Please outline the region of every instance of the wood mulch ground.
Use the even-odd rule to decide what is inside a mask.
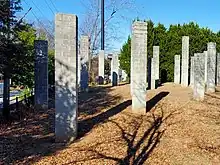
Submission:
[[[64,144],[55,144],[53,141],[53,133],[54,128],[53,124],[54,110],[51,110],[46,113],[39,113],[31,116],[24,121],[0,126],[0,164],[42,164],[49,165],[86,164],[90,165],[107,164],[158,164],[165,165],[169,164],[174,165],[179,164],[220,165],[220,92],[205,96],[204,102],[197,102],[192,99],[192,90],[171,83],[167,83],[155,90],[151,90],[147,92],[147,113],[144,115],[131,113],[130,85],[125,85],[114,87],[96,88],[91,92],[87,94],[83,93],[80,97],[79,108],[80,113],[79,118],[79,138],[72,144],[67,146]]]

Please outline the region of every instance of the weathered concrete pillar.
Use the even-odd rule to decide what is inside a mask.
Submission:
[[[81,82],[80,84],[81,78],[81,68],[82,70],[81,63],[81,59],[80,52],[78,52],[78,76],[77,74],[78,78],[78,87],[80,90]]]
[[[100,50],[99,55],[99,63],[98,68],[99,66],[99,84],[103,84],[104,82],[104,66],[105,54],[104,50]]]
[[[191,56],[191,61],[190,74],[190,85],[193,89],[194,83],[194,61],[195,57],[193,56]]]
[[[48,106],[48,42],[43,40],[36,40],[34,41],[35,55],[35,88],[34,92],[35,92],[34,98],[35,102],[35,106],[38,108],[47,108]]]
[[[180,84],[180,55],[175,55],[174,60],[174,83],[176,84]]]
[[[204,100],[205,86],[205,61],[204,54],[202,53],[196,53],[194,56],[194,81],[193,92],[193,96],[195,100],[200,101]]]
[[[89,75],[88,71],[90,59],[90,40],[88,36],[81,36],[80,45],[80,56],[82,60],[81,59],[81,64],[80,81],[80,87],[82,91],[83,89],[83,91],[88,89],[88,83]]]
[[[84,63],[88,63],[90,59],[90,41],[89,36],[83,35],[82,37],[81,35],[80,44],[80,53],[82,60],[83,65]]]
[[[155,68],[156,64],[156,59],[152,58],[151,59],[151,86],[150,84],[151,89],[155,89],[156,73],[156,66]]]
[[[145,22],[139,21],[135,21],[132,26],[132,30],[131,51],[131,73],[132,97],[132,111],[134,112],[141,113],[145,113],[146,111],[146,80],[147,74],[146,72],[147,64],[147,23]]]
[[[78,80],[78,49],[78,19],[76,15],[58,13],[60,14],[56,14],[55,23],[55,84],[56,88],[55,93],[55,112],[56,116],[55,125],[55,131],[56,141],[66,142],[70,142],[74,140],[77,136],[77,125],[78,103],[78,90],[77,86]]]
[[[113,54],[111,62],[111,70],[112,82],[112,86],[117,86],[118,85],[119,77],[119,66],[118,55],[117,54]]]
[[[220,53],[217,53],[217,85],[220,85]]]
[[[207,60],[207,85],[206,92],[211,93],[215,92],[215,84],[216,68],[216,43],[210,42],[209,44],[208,42],[207,48],[208,46],[207,51],[208,55]]]
[[[122,72],[122,80],[124,83],[127,79],[127,75],[125,71],[123,69]]]
[[[208,56],[207,51],[204,51],[205,65],[205,84],[207,84],[207,61],[208,63],[207,59],[208,61]]]
[[[122,68],[121,70],[118,66],[119,70],[118,68],[118,83],[122,82]]]
[[[154,65],[155,69],[155,73],[154,71],[155,75],[155,80],[159,80],[159,46],[153,46],[153,57],[155,61],[155,67]]]
[[[181,69],[182,67],[181,72],[181,85],[185,87],[189,86],[188,85],[188,78],[189,62],[189,36],[183,36],[182,39],[182,65]]]

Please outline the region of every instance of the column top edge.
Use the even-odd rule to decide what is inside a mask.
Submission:
[[[56,18],[58,16],[69,16],[76,17],[77,19],[77,15],[76,14],[66,13],[57,13],[55,14]]]

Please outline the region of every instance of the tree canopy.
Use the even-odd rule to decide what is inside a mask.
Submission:
[[[164,25],[159,22],[156,26],[152,20],[147,21],[148,25],[147,48],[147,54],[148,58],[153,56],[153,46],[160,46],[160,75],[163,82],[169,81],[173,81],[174,75],[174,56],[177,54],[181,55],[182,43],[182,36],[189,36],[190,40],[190,47],[189,53],[191,57],[196,53],[202,52],[207,49],[207,42],[217,42],[217,51],[220,52],[220,31],[216,33],[207,28],[198,27],[200,26],[197,23],[193,22],[186,24],[181,25],[179,24],[174,25],[170,25],[167,30]],[[125,70],[129,77],[130,75],[130,68],[131,46],[131,40],[130,35],[127,40],[123,45],[120,52],[120,65],[121,69]],[[167,72],[167,79],[163,80],[165,78],[161,72]]]
[[[9,79],[12,79],[13,85],[22,85],[31,88],[34,86],[34,40],[35,40],[43,37],[41,35],[37,38],[36,32],[37,30],[34,26],[27,23],[21,19],[16,18],[16,13],[22,10],[21,4],[20,0],[6,0],[4,1],[0,1],[0,59],[1,63],[0,64],[0,73],[3,74],[4,81],[3,106],[4,107],[3,114],[7,119],[10,113],[9,108]],[[53,44],[51,44],[51,48],[48,53],[49,59],[49,83],[54,83],[54,51]],[[51,37],[50,43],[53,43],[53,38]],[[48,39],[46,35],[46,39]]]

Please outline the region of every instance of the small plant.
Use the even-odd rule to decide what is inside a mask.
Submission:
[[[22,100],[26,97],[24,96],[29,97],[31,96],[31,89],[30,88],[26,88],[23,90],[22,91],[18,97],[19,97],[19,100]]]

